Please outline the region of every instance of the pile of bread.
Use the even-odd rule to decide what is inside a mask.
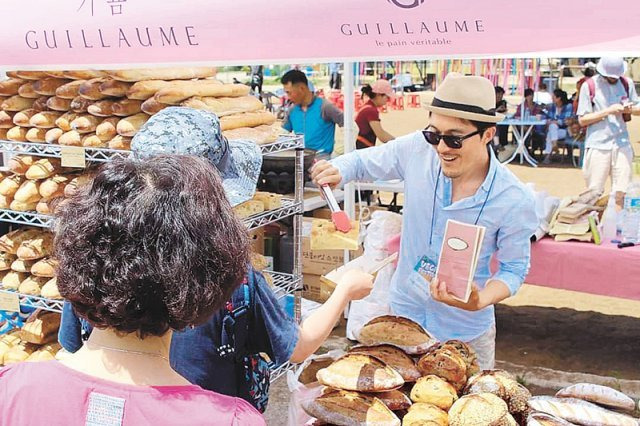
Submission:
[[[474,350],[461,341],[436,342],[420,325],[406,318],[390,316],[382,316],[372,320],[361,329],[357,340],[365,346],[356,346],[343,356],[316,372],[317,381],[326,387],[320,397],[303,403],[303,409],[322,424],[345,425],[363,425],[367,424],[416,426],[421,425],[518,425],[516,419],[524,419],[528,414],[527,401],[532,395],[508,373],[500,370],[480,372]]]
[[[216,69],[207,67],[188,67],[99,71],[95,70],[71,71],[7,71],[8,80],[0,81],[0,139],[22,142],[57,143],[61,145],[129,149],[131,139],[150,116],[169,106],[183,106],[210,111],[220,116],[222,129],[229,139],[249,139],[261,144],[275,141],[281,130],[273,126],[276,117],[265,110],[263,104],[256,98],[249,95],[249,86],[236,84],[224,84],[215,79]]]
[[[78,186],[90,179],[87,173],[77,169],[62,168],[59,159],[49,158],[41,158],[29,155],[21,155],[11,158],[8,164],[9,173],[0,175],[0,208],[23,212],[36,211],[41,214],[52,214],[56,201],[76,193]]]
[[[57,335],[61,319],[60,314],[56,313],[39,310],[32,314],[21,329],[14,330],[5,335],[0,337],[0,365],[7,365],[25,361],[32,362],[47,361],[54,360],[61,347],[57,342]]]
[[[56,261],[50,257],[53,244],[53,236],[51,232],[41,229],[25,227],[8,233],[0,238],[0,276],[3,289],[9,290],[32,296],[38,296],[50,299],[62,299],[59,293],[55,276]]]
[[[549,234],[553,236],[556,241],[565,241],[572,240],[590,242],[594,239],[592,226],[589,222],[589,216],[593,216],[599,220],[607,205],[608,195],[603,196],[597,191],[588,189],[576,196],[562,199],[551,220]]]

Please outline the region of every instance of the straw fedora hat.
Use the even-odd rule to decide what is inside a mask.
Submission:
[[[495,90],[492,83],[487,78],[476,76],[467,76],[457,73],[449,73],[436,91],[431,105],[425,106],[426,110],[439,114],[474,121],[490,123],[496,123],[504,119],[504,115],[495,112],[496,101]]]

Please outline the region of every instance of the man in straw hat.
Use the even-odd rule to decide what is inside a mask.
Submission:
[[[451,73],[439,87],[428,110],[429,124],[426,129],[401,137],[381,146],[357,151],[328,162],[320,162],[311,170],[315,183],[335,186],[352,181],[365,181],[403,179],[405,183],[405,202],[399,264],[392,280],[390,295],[391,307],[395,314],[410,318],[421,324],[439,340],[459,339],[469,343],[477,351],[481,368],[492,368],[495,357],[495,319],[493,305],[516,293],[528,272],[530,253],[530,238],[538,224],[533,196],[509,170],[498,162],[489,146],[496,132],[496,123],[504,118],[495,112],[496,98],[494,88],[488,79]],[[460,302],[447,291],[447,284],[433,277],[440,254],[446,224],[449,219],[485,226],[486,232],[480,253],[472,291],[467,303]],[[492,274],[490,270],[490,259],[497,251],[498,271]]]
[[[626,122],[631,119],[631,115],[640,115],[639,99],[632,81],[624,76],[627,70],[627,64],[621,57],[602,57],[596,67],[597,75],[586,81],[580,89],[577,113],[580,125],[587,128],[585,143],[586,151],[583,166],[583,171],[587,186],[600,192],[604,192],[606,180],[611,176],[612,182],[612,189],[615,193],[617,204],[622,208],[625,192],[632,178],[632,165],[634,153],[630,143]]]

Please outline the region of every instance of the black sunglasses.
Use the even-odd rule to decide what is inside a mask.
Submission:
[[[430,144],[436,146],[439,144],[440,140],[444,141],[447,147],[454,149],[458,149],[462,148],[462,143],[464,140],[483,132],[481,130],[477,130],[473,132],[463,136],[444,135],[428,130],[423,130],[422,133],[426,141]]]

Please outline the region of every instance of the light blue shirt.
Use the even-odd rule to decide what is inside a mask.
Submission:
[[[492,152],[489,171],[485,180],[475,195],[452,203],[452,181],[440,172],[440,162],[435,149],[426,142],[420,131],[399,138],[381,146],[356,151],[331,161],[340,171],[344,182],[403,179],[405,183],[405,198],[403,214],[403,227],[399,265],[392,280],[390,293],[391,307],[395,314],[410,318],[419,323],[440,340],[457,339],[469,341],[487,332],[495,321],[493,306],[474,312],[466,311],[434,301],[431,297],[427,281],[413,268],[424,255],[438,262],[446,223],[448,219],[474,224],[486,199],[486,204],[478,222],[486,231],[474,279],[481,289],[491,277],[508,285],[512,295],[517,292],[528,272],[530,257],[530,238],[538,225],[533,194],[504,166],[498,162]],[[497,250],[498,270],[494,275],[490,271],[490,259]],[[433,210],[435,214],[432,242],[429,246]]]
[[[592,105],[589,88],[586,82],[582,84],[579,96],[577,115],[582,116],[589,113],[601,111],[616,103],[622,103],[623,98],[628,98],[628,101],[638,104],[640,100],[637,95],[633,81],[627,78],[629,85],[629,95],[620,81],[613,85],[600,75],[592,77],[595,84],[595,95]],[[615,144],[621,147],[630,145],[629,135],[626,124],[623,119],[621,114],[609,115],[604,119],[588,126],[585,141],[585,147],[594,149],[605,150],[612,150]]]

